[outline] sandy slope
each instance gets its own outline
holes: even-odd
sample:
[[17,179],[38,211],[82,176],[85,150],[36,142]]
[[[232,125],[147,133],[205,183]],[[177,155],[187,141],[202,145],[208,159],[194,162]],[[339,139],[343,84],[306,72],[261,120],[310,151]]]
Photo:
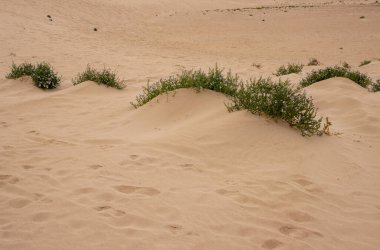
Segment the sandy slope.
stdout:
[[[312,55],[327,64],[345,60],[355,65],[364,59],[374,59],[372,63],[360,68],[375,79],[380,78],[380,63],[375,60],[380,47],[379,28],[375,25],[380,19],[380,7],[369,2],[349,1],[318,6],[324,1],[313,1],[315,8],[276,9],[252,10],[252,16],[245,12],[208,12],[204,15],[204,10],[286,5],[272,1],[189,1],[64,1],[16,1],[1,1],[0,18],[4,28],[0,34],[0,70],[4,73],[12,62],[48,60],[63,74],[64,84],[57,90],[45,92],[33,87],[30,78],[0,81],[0,249],[269,249],[378,249],[380,230],[380,98],[379,93],[370,93],[349,80],[341,78],[327,80],[306,88],[307,94],[313,96],[320,115],[328,116],[333,123],[332,131],[340,134],[333,136],[305,138],[284,124],[243,112],[228,113],[224,105],[227,99],[222,95],[208,91],[197,93],[192,90],[180,90],[157,98],[145,106],[135,110],[130,105],[147,79],[157,79],[176,72],[183,67],[207,67],[216,62],[230,66],[245,77],[271,73],[276,67],[290,60],[306,61]],[[116,67],[127,80],[128,87],[121,91],[107,88],[88,82],[72,87],[69,79],[88,63]],[[256,60],[264,65],[262,69],[254,69],[249,65]],[[311,1],[292,1],[292,4],[310,4]],[[302,75],[289,75],[295,83]],[[53,23],[45,19],[46,14],[53,15]],[[91,30],[95,26],[100,30],[96,34]],[[265,27],[260,27],[265,14]],[[249,17],[257,21],[248,24]]]

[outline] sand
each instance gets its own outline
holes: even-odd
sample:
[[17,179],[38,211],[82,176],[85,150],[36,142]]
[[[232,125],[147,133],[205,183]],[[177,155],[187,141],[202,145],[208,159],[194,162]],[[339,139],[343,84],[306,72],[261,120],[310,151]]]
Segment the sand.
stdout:
[[[320,116],[328,116],[332,123],[333,136],[305,138],[286,124],[243,111],[228,113],[224,105],[228,100],[225,96],[209,91],[180,90],[157,98],[139,109],[134,109],[130,104],[148,80],[154,81],[186,69],[212,67],[216,63],[246,78],[271,75],[280,65],[290,62],[306,63],[312,56],[323,62],[323,66],[307,66],[302,73],[285,76],[295,83],[312,70],[346,61],[375,79],[380,79],[380,4],[367,1],[254,1],[185,1],[163,0],[122,1],[78,0],[59,1],[1,0],[0,5],[0,152],[0,249],[113,249],[374,249],[380,249],[380,93],[371,93],[346,78],[334,78],[309,86],[304,91],[313,98]],[[54,91],[42,91],[33,86],[31,78],[26,77],[16,80],[4,79],[11,63],[35,62],[46,60],[63,76],[63,84]],[[70,79],[88,65],[114,68],[127,83],[125,90],[115,90],[89,82],[73,86]],[[359,63],[366,59],[372,60],[370,64],[358,68]],[[253,63],[262,64],[260,69],[253,67]]]

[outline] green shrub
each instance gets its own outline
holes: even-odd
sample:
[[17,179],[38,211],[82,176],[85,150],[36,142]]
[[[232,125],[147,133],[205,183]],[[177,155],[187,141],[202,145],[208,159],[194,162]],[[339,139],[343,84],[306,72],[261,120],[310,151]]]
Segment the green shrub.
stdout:
[[266,79],[252,80],[246,84],[241,81],[237,75],[232,75],[230,71],[225,75],[217,66],[206,73],[200,70],[194,71],[184,71],[180,74],[166,79],[162,79],[154,84],[145,86],[142,94],[136,97],[136,102],[131,104],[136,108],[140,107],[159,95],[181,88],[193,88],[198,91],[205,89],[213,90],[222,93],[231,98],[232,102],[230,105],[226,105],[229,111],[248,109],[252,114],[265,115],[277,119],[285,120],[291,126],[300,130],[303,135],[309,136],[322,133],[319,129],[321,124],[321,119],[316,119],[316,111],[311,98],[307,98],[305,94],[299,89],[293,90],[288,81],[284,82],[273,83],[271,79]]
[[320,62],[315,58],[311,58],[308,63],[307,65],[310,66],[316,66],[320,65]]
[[36,86],[42,89],[53,89],[59,86],[61,79],[54,71],[53,68],[47,63],[43,62],[37,64],[32,74],[32,78]]
[[42,62],[35,65],[28,63],[24,63],[19,65],[13,64],[11,68],[11,71],[6,77],[10,79],[16,79],[23,76],[31,76],[33,80],[34,85],[42,89],[53,89],[59,86],[61,79],[53,69],[48,63]]
[[322,118],[316,118],[316,109],[314,106],[311,98],[306,97],[305,93],[298,89],[293,89],[288,81],[280,81],[275,83],[270,79],[259,78],[258,80],[252,80],[247,84],[241,84],[237,92],[232,98],[232,104],[227,106],[228,110],[230,111],[246,109],[254,114],[262,115],[266,115],[272,118],[283,120],[289,124],[292,127],[299,129],[304,136],[309,136],[322,133],[319,129],[321,125]]
[[371,60],[365,60],[361,62],[359,66],[360,67],[368,64],[371,63]]
[[76,85],[85,81],[91,81],[95,82],[99,84],[105,85],[108,87],[112,87],[118,89],[123,89],[125,86],[119,79],[116,74],[116,73],[108,69],[104,69],[101,71],[94,69],[89,66],[87,66],[86,70],[83,72],[77,75],[77,77],[72,80],[73,84]]
[[372,84],[372,90],[373,92],[377,92],[380,91],[380,79],[377,80],[377,81]]
[[13,63],[11,67],[11,72],[6,75],[6,78],[11,79],[15,79],[19,78],[23,76],[31,76],[35,68],[33,64],[29,63],[23,63],[19,65],[17,65]]
[[289,64],[285,67],[284,65],[279,68],[275,74],[277,76],[287,75],[293,73],[300,73],[302,71],[303,67],[303,65],[301,64]]
[[343,77],[348,78],[361,86],[366,88],[367,86],[371,84],[371,79],[366,75],[357,71],[352,71],[349,69],[342,67],[336,66],[334,67],[328,67],[324,69],[316,70],[314,70],[305,77],[305,78],[301,80],[300,85],[304,87],[308,86],[316,82],[317,82],[331,78],[336,77]]
[[179,74],[165,79],[162,79],[152,85],[148,84],[147,86],[143,88],[143,93],[136,97],[136,103],[130,103],[136,108],[143,105],[161,94],[169,92],[177,89],[184,88],[194,88],[199,91],[202,89],[207,89],[222,93],[231,96],[235,94],[237,89],[238,84],[240,81],[237,75],[233,76],[230,71],[225,76],[220,68],[216,67],[212,69],[211,68],[207,74],[201,70],[186,70]]

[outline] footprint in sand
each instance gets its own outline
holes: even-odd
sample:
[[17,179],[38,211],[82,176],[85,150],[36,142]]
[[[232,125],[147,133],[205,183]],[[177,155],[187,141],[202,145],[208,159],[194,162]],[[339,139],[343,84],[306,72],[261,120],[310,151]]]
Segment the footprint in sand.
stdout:
[[25,199],[19,198],[15,198],[17,199],[13,199],[9,201],[9,205],[13,208],[22,208],[26,206],[32,202],[33,201]]
[[33,169],[34,167],[35,166],[27,165],[23,165],[22,168],[26,170]]
[[92,169],[96,170],[101,168],[104,166],[97,164],[93,165],[90,165],[89,168]]
[[51,217],[51,213],[47,212],[41,212],[37,213],[32,216],[32,220],[35,222],[43,222],[47,220]]
[[0,122],[1,127],[7,128],[8,126],[9,128],[9,124],[6,122]]
[[20,181],[20,179],[14,176],[10,175],[0,175],[0,182],[4,182],[10,184],[14,184]]
[[199,169],[192,164],[191,163],[187,163],[185,164],[181,164],[179,165],[182,169],[190,171],[203,172],[203,171]]
[[96,192],[96,189],[89,187],[83,187],[85,188],[81,188],[74,190],[74,194],[81,195],[92,193]]
[[293,237],[298,239],[302,239],[312,236],[324,237],[323,236],[321,233],[304,228],[300,228],[293,225],[287,224],[289,225],[284,225],[282,226],[278,229],[282,234]]
[[111,208],[111,206],[98,206],[93,208],[97,211],[102,211],[107,210]]
[[138,158],[138,155],[132,154],[134,155],[130,155],[130,159],[135,160]]
[[105,214],[103,213],[103,215],[106,215],[108,217],[118,217],[126,215],[126,214],[127,213],[122,210],[115,209],[110,206],[106,205],[101,205],[103,206],[98,206],[94,207],[94,211],[95,210],[99,212],[106,212]]
[[316,193],[322,193],[323,191],[323,189],[319,187],[314,183],[312,181],[306,180],[308,179],[302,176],[297,176],[295,177],[297,178],[292,181],[299,185],[303,187],[305,190],[315,194]]
[[171,224],[167,225],[168,229],[174,234],[177,233],[183,229],[183,226],[178,224]]
[[283,243],[277,240],[273,239],[269,239],[264,242],[262,246],[264,249],[268,249],[269,250],[274,249],[282,245],[283,245]]
[[240,191],[236,190],[229,190],[223,189],[219,189],[214,192],[218,193],[218,194],[232,199],[235,201],[240,204],[248,206],[267,205],[264,201],[251,195],[241,193]]
[[140,187],[132,186],[120,185],[118,186],[113,186],[115,187],[113,188],[122,193],[127,194],[137,193],[146,195],[151,196],[157,195],[161,192],[159,190],[149,187]]
[[287,213],[288,217],[294,221],[299,222],[306,222],[314,220],[314,218],[310,215],[307,213],[302,212],[298,211],[291,211]]

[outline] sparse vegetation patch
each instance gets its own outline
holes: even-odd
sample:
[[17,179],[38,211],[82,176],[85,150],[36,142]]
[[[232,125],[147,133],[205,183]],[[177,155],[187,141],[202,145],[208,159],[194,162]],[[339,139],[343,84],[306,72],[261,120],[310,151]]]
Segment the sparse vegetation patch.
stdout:
[[136,97],[136,102],[131,104],[136,108],[141,106],[145,104],[154,98],[162,94],[167,93],[174,90],[182,88],[193,88],[199,91],[203,89],[207,89],[222,93],[232,97],[236,93],[238,85],[240,82],[238,75],[233,75],[229,71],[226,76],[223,74],[221,69],[219,69],[217,65],[215,68],[210,69],[208,73],[206,73],[201,70],[185,70],[180,74],[164,79],[162,79],[157,82],[153,84],[149,84],[145,87],[143,87],[143,93]]
[[53,89],[59,86],[61,79],[54,71],[50,64],[43,62],[44,63],[39,63],[36,65],[32,75],[32,78],[36,86],[42,89]]
[[35,65],[28,63],[23,63],[19,65],[12,64],[11,68],[11,72],[5,76],[9,79],[15,79],[19,78],[23,76],[31,76],[35,85],[36,86],[42,89],[53,89],[59,86],[61,79],[54,70],[50,64],[43,62]]
[[377,81],[372,84],[372,90],[373,92],[377,92],[380,91],[380,79],[377,80]]
[[359,67],[370,64],[371,62],[371,60],[365,60],[361,62],[359,66]]
[[308,86],[316,82],[317,82],[331,78],[336,77],[344,77],[349,79],[355,82],[361,86],[365,88],[367,88],[371,83],[371,79],[366,75],[357,71],[351,71],[351,70],[344,67],[334,66],[336,67],[328,67],[324,69],[316,70],[314,70],[310,73],[303,79],[300,81],[300,85],[304,87]]
[[307,65],[310,66],[316,66],[320,65],[320,62],[315,58],[311,58],[308,63]]
[[282,81],[274,82],[270,79],[259,78],[258,80],[251,80],[246,84],[241,84],[237,92],[232,98],[232,104],[227,106],[229,111],[240,110],[245,109],[254,114],[261,115],[266,115],[272,118],[282,120],[286,122],[292,127],[299,129],[304,136],[310,136],[321,133],[320,129],[322,118],[317,118],[316,115],[317,110],[314,106],[311,98],[306,96],[306,94],[299,89],[293,89],[288,81]]
[[296,73],[296,74],[301,72],[303,68],[303,65],[301,64],[296,64],[292,63],[294,64],[289,64],[286,66],[282,65],[277,71],[275,74],[277,76],[287,75],[292,73]]
[[11,67],[11,71],[6,76],[6,78],[11,79],[15,79],[19,78],[23,76],[30,76],[32,75],[35,68],[35,67],[33,64],[29,63],[23,63],[19,65],[17,65],[13,63]]
[[257,80],[252,80],[246,83],[240,80],[238,76],[231,73],[224,74],[217,66],[206,73],[201,70],[193,71],[183,71],[181,74],[161,80],[151,85],[149,84],[143,88],[143,93],[136,97],[136,102],[131,104],[136,108],[140,107],[159,95],[182,88],[193,88],[198,91],[203,89],[207,89],[220,92],[231,98],[232,103],[227,105],[228,111],[233,111],[246,109],[254,114],[261,115],[266,115],[272,118],[285,121],[291,126],[299,129],[304,136],[309,136],[323,133],[319,130],[322,119],[316,117],[316,109],[312,103],[312,99],[308,97],[299,89],[293,89],[288,81],[273,82],[270,78],[266,79],[261,78]]
[[72,81],[74,85],[76,85],[86,81],[91,81],[104,85],[108,87],[112,87],[118,89],[122,89],[126,86],[120,80],[117,76],[115,72],[105,68],[104,69],[100,71],[96,69],[94,69],[89,66],[87,66],[86,70],[83,72],[77,75]]

